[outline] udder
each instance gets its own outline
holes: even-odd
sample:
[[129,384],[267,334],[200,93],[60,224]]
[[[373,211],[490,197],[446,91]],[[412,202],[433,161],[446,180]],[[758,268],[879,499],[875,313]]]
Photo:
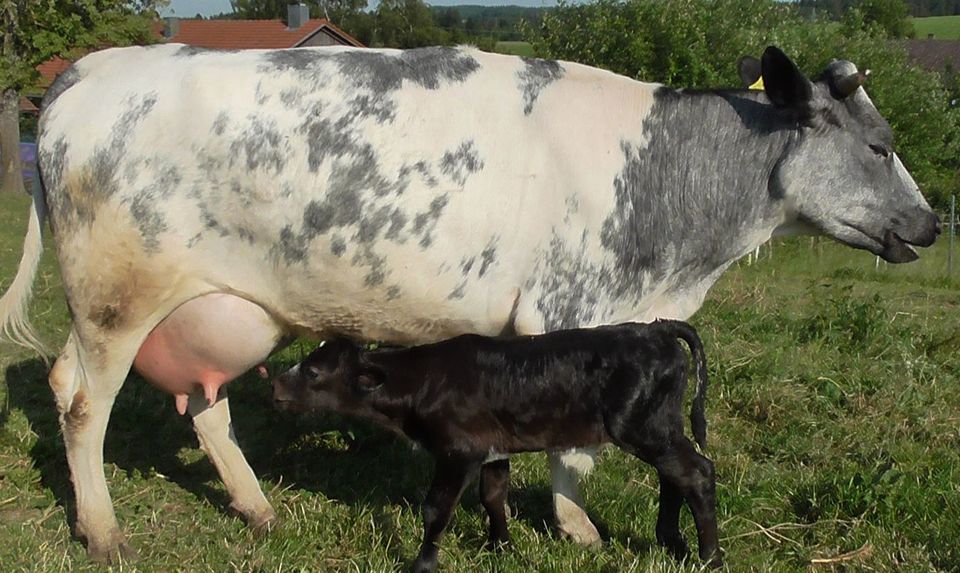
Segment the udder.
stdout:
[[142,345],[134,361],[134,368],[149,382],[174,396],[178,413],[185,414],[189,394],[198,386],[203,388],[208,403],[213,403],[221,386],[262,363],[278,345],[283,336],[283,329],[263,308],[247,300],[230,294],[210,294],[192,300],[179,307],[154,328]]

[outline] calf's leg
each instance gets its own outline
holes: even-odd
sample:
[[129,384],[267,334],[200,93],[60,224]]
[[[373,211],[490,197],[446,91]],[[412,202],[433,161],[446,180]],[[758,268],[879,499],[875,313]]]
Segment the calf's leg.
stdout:
[[480,465],[479,461],[437,458],[435,472],[431,486],[422,507],[424,526],[424,537],[420,552],[413,566],[414,573],[433,573],[437,567],[438,550],[437,543],[445,530],[464,490],[471,476]]
[[684,560],[689,555],[689,548],[679,528],[679,514],[684,500],[683,495],[670,479],[658,472],[660,488],[659,497],[659,509],[656,527],[656,537],[659,544],[666,549],[678,560]]
[[[698,453],[691,442],[684,437],[674,442],[674,447],[670,448],[653,463],[665,482],[669,482],[675,491],[679,491],[688,504],[694,517],[698,533],[699,557],[714,566],[721,566],[722,560],[718,545],[718,536],[716,514],[715,479],[713,462]],[[672,515],[661,516],[664,523],[672,519]],[[670,503],[675,504],[675,497],[668,493]],[[658,541],[659,539],[661,519],[658,519]],[[672,533],[668,526],[667,533]],[[672,510],[673,504],[667,508]]]
[[509,485],[509,459],[500,459],[482,465],[480,482],[481,502],[489,517],[489,532],[488,541],[489,545],[495,548],[501,544],[509,542],[509,535],[506,518],[506,504]]

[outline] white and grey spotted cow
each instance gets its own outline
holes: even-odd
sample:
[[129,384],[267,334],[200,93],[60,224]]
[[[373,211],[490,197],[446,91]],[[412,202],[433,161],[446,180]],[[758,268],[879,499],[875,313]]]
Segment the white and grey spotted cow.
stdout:
[[[51,373],[77,499],[77,528],[97,560],[127,551],[103,477],[102,446],[111,406],[132,365],[191,413],[200,440],[225,482],[235,506],[255,526],[275,517],[233,437],[224,383],[263,361],[288,335],[342,335],[398,343],[423,343],[463,333],[538,333],[569,327],[691,316],[723,269],[777,233],[815,230],[898,263],[917,257],[908,244],[930,245],[940,225],[894,152],[891,130],[860,87],[855,65],[838,60],[809,82],[778,49],[767,49],[762,62],[766,91],[683,92],[580,65],[488,54],[460,47],[403,51],[338,48],[227,52],[164,45],[101,51],[79,60],[52,86],[44,100],[39,148],[45,191],[35,195],[21,269],[0,303],[0,321],[16,339],[36,347],[24,311],[40,252],[40,226],[49,216],[73,322],[69,338]],[[582,543],[595,542],[598,534],[579,506],[575,470],[592,465],[592,452],[575,452],[551,458],[555,507],[560,528]]]

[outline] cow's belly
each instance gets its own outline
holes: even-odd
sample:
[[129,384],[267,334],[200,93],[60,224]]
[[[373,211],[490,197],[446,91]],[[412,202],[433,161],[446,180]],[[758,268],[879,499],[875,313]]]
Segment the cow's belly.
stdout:
[[186,411],[187,399],[192,390],[198,385],[202,387],[209,403],[214,401],[220,386],[262,363],[277,346],[283,335],[282,327],[261,307],[240,297],[217,293],[192,299],[179,307],[154,328],[142,345],[134,361],[134,368],[151,383],[176,397],[177,409],[182,414]]

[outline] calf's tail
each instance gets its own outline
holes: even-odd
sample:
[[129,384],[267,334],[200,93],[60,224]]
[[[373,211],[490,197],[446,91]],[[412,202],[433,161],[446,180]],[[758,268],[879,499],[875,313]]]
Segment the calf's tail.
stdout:
[[702,342],[696,330],[686,322],[678,321],[657,321],[672,329],[676,337],[685,341],[689,347],[696,366],[697,385],[696,392],[691,407],[690,420],[694,439],[701,449],[706,450],[706,433],[707,425],[705,417],[705,405],[708,383],[707,362]]
[[15,277],[7,290],[0,299],[0,335],[15,343],[35,350],[48,362],[49,353],[36,334],[28,319],[28,304],[31,297],[34,277],[37,271],[42,252],[42,225],[45,219],[45,201],[41,187],[35,184],[27,232],[25,237],[22,257]]

